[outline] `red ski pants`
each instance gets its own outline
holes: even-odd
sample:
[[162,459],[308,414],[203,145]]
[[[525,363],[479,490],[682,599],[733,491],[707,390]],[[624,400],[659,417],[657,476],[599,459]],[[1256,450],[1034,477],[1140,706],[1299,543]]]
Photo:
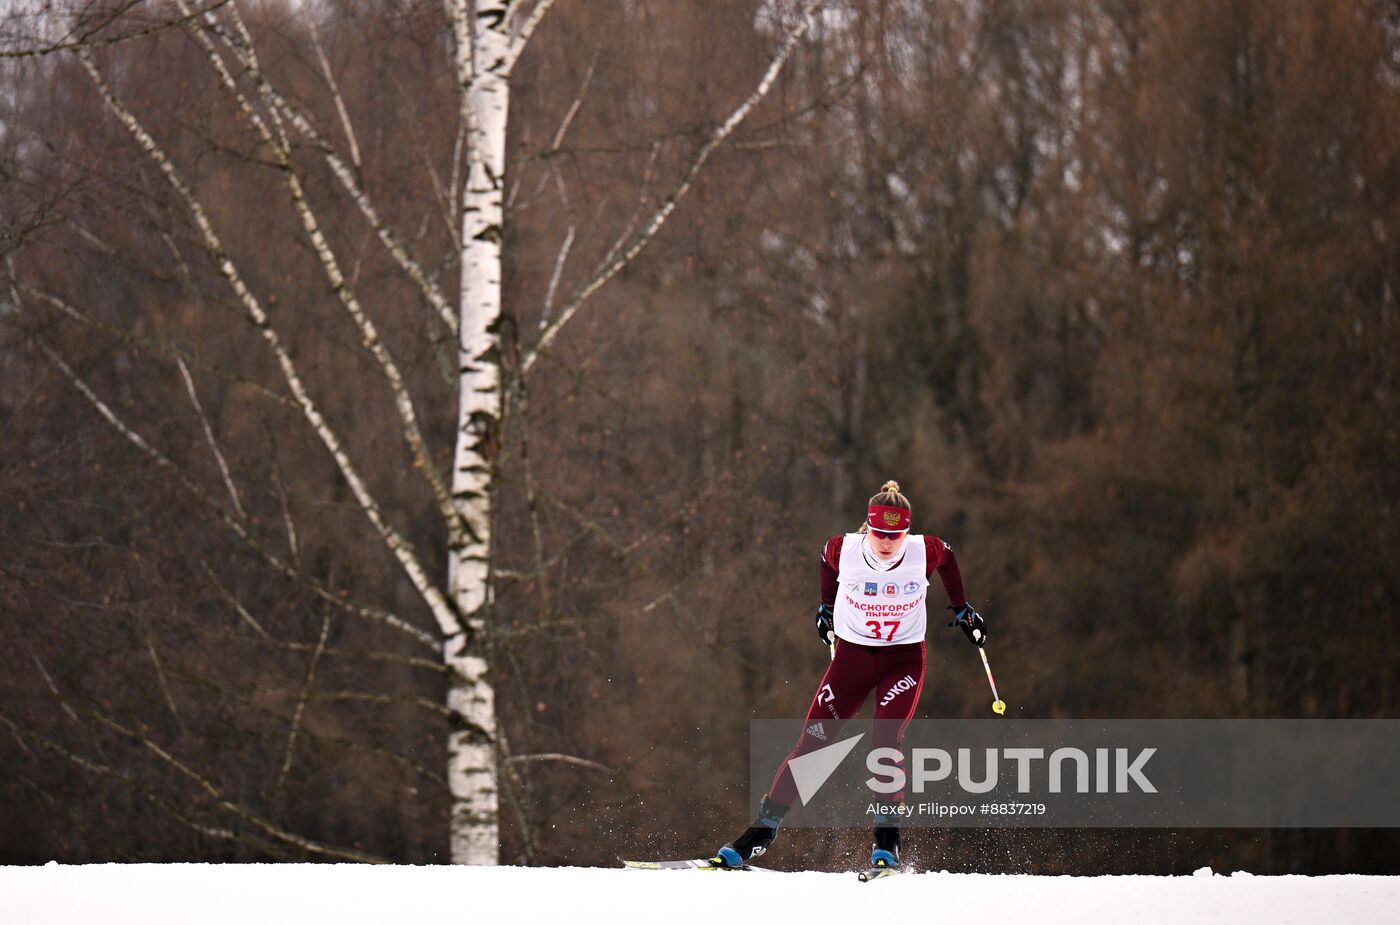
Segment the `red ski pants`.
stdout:
[[[858,713],[873,690],[877,695],[873,747],[900,747],[907,727],[915,712],[923,683],[926,663],[924,642],[887,646],[864,646],[838,638],[835,654],[812,701],[804,725],[804,731],[791,751],[779,766],[769,790],[770,800],[785,806],[794,806],[799,795],[788,766],[791,759],[833,743],[845,722]],[[904,794],[893,797],[897,803]]]

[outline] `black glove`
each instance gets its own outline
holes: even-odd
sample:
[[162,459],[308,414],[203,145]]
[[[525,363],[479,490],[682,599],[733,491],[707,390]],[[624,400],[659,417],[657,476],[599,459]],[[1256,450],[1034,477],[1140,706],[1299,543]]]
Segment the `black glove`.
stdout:
[[986,626],[984,619],[974,608],[969,601],[958,608],[949,607],[954,611],[954,620],[947,625],[951,626],[959,626],[967,636],[970,642],[979,647],[984,647],[987,639]]
[[818,608],[815,619],[815,623],[818,634],[824,644],[831,646],[834,640],[833,628],[834,624],[834,605],[822,603]]

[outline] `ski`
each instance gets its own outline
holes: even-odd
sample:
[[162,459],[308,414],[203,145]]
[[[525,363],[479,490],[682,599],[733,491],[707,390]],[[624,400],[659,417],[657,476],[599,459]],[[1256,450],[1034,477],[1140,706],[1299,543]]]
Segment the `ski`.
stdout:
[[874,880],[892,876],[900,873],[900,868],[896,867],[880,866],[875,866],[858,873],[859,882],[870,882]]
[[739,868],[735,868],[720,864],[713,858],[680,859],[668,860],[629,860],[620,858],[621,863],[628,869],[651,870],[682,870],[687,869],[717,871],[732,871],[736,870],[749,871],[759,871],[764,869],[751,865],[745,865]]

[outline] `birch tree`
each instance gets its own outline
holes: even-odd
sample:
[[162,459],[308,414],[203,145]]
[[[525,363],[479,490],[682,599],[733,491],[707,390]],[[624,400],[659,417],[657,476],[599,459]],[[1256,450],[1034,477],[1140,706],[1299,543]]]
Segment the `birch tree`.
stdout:
[[[510,397],[593,295],[641,253],[681,203],[711,156],[765,98],[817,11],[815,0],[771,7],[765,14],[779,25],[771,58],[723,121],[711,128],[667,190],[623,227],[594,269],[561,298],[556,293],[572,233],[551,268],[548,301],[559,303],[514,367],[504,365],[501,336],[508,122],[512,77],[556,0],[443,0],[457,108],[457,144],[446,194],[454,204],[456,291],[443,283],[363,182],[356,129],[315,31],[316,7],[301,8],[289,22],[308,28],[338,125],[324,128],[262,59],[262,43],[237,3],[175,0],[167,16],[133,22],[127,8],[76,12],[64,32],[10,51],[9,57],[65,55],[75,57],[108,118],[121,125],[150,182],[161,185],[190,228],[193,245],[214,266],[224,299],[255,329],[281,381],[277,386],[256,385],[292,412],[319,442],[378,541],[434,619],[432,632],[388,608],[348,600],[297,564],[294,521],[286,519],[288,554],[275,553],[248,514],[203,407],[184,352],[117,330],[125,342],[178,362],[184,388],[220,473],[219,488],[211,488],[125,418],[119,403],[99,393],[61,352],[42,340],[39,348],[97,415],[274,571],[312,589],[332,611],[389,627],[439,663],[448,683],[441,713],[448,725],[446,782],[451,794],[450,856],[453,863],[496,864],[506,739],[498,722],[490,658],[493,602],[493,510],[503,415]],[[436,532],[446,547],[446,575],[438,575],[395,518],[305,370],[255,257],[239,256],[224,240],[228,221],[189,178],[178,144],[160,138],[139,104],[124,93],[116,56],[137,47],[151,35],[177,29],[188,37],[246,132],[246,151],[280,175],[286,205],[335,300],[392,399],[395,426],[440,520]],[[327,177],[362,221],[361,230],[381,247],[454,345],[455,424],[449,471],[444,473],[423,421],[440,410],[426,406],[379,328],[341,245],[349,230],[330,227],[336,211],[309,190]],[[369,859],[294,833],[228,800],[208,775],[197,774],[147,733],[105,715],[94,718],[110,731],[128,737],[226,804],[270,842],[344,858]],[[45,313],[93,329],[103,306],[82,304],[29,277],[23,252],[6,259],[9,299],[27,316]],[[318,663],[326,652],[329,623],[323,621],[290,731],[277,788],[281,790]],[[80,765],[83,756],[47,743]],[[514,756],[582,762],[572,756]]]

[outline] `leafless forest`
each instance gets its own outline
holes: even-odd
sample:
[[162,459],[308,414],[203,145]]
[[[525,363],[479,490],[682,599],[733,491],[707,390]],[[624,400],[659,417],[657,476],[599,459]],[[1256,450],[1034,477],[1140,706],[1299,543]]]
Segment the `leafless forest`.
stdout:
[[[465,819],[512,864],[611,864],[620,850],[685,856],[716,847],[747,823],[748,720],[802,715],[827,656],[812,628],[821,541],[858,525],[865,497],[895,477],[915,504],[914,525],[955,545],[971,598],[987,617],[998,684],[1015,717],[1387,717],[1400,706],[1400,316],[1400,2],[1390,0],[320,0],[4,2],[0,34],[0,861],[353,860],[435,863],[465,857],[448,843]],[[933,869],[1037,872],[1400,871],[1400,839],[1385,831],[911,831],[906,851]],[[931,609],[929,673],[920,716],[982,717],[989,700],[976,654]],[[785,833],[773,865],[833,867],[867,850],[867,832]],[[467,288],[482,253],[499,265],[499,307],[465,353]],[[492,757],[491,810],[465,810],[453,762],[473,746]],[[510,88],[501,173],[483,151],[488,87]],[[471,231],[473,194],[497,201],[502,218]],[[499,384],[466,386],[467,365]],[[499,27],[503,58],[482,51]],[[458,417],[469,392],[485,410]]]

